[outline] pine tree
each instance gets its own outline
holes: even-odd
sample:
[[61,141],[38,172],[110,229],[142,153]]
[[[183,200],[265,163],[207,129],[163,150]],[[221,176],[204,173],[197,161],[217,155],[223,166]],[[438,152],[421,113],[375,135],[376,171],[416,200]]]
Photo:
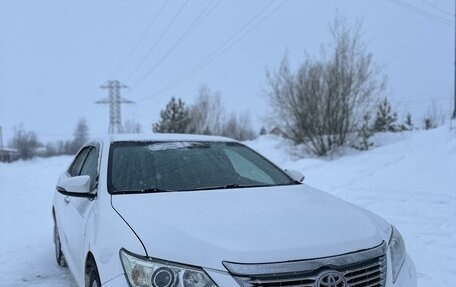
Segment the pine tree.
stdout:
[[167,104],[165,109],[160,112],[160,119],[158,123],[153,124],[153,131],[159,133],[186,133],[190,121],[189,120],[188,110],[186,109],[185,104],[180,98],[177,101],[174,96],[173,96],[168,104]]
[[406,119],[404,124],[403,127],[404,125],[404,130],[406,130],[410,131],[414,129],[414,125],[412,119],[412,115],[409,113],[407,113]]
[[266,135],[267,133],[267,131],[265,127],[263,126],[260,131],[260,135]]
[[370,127],[370,120],[371,116],[367,113],[366,113],[363,118],[363,123],[361,127],[359,128],[358,133],[358,143],[353,146],[355,148],[359,150],[363,150],[363,151],[367,150],[371,147],[373,146],[373,141],[372,143],[370,139],[374,134],[371,128]]
[[382,132],[389,131],[394,132],[398,131],[398,127],[396,123],[397,119],[397,114],[395,111],[393,114],[392,109],[390,103],[389,103],[387,98],[385,97],[383,101],[378,105],[373,129],[377,132]]
[[423,120],[423,126],[425,130],[427,130],[432,129],[437,127],[437,126],[434,119],[432,117],[428,116],[426,116]]

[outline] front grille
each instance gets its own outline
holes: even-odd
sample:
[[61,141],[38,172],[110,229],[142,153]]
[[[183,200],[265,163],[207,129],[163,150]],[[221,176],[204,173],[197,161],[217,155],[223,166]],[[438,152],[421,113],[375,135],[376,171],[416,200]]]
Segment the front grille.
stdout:
[[381,287],[385,285],[386,269],[386,259],[385,255],[374,260],[363,262],[347,268],[342,272],[347,280],[348,286],[353,287]]
[[385,243],[374,248],[358,252],[331,257],[299,261],[289,262],[258,264],[244,264],[224,262],[225,266],[240,284],[245,287],[313,287],[328,286],[328,285],[318,283],[320,278],[328,272],[343,275],[344,280],[337,284],[329,286],[359,287],[384,287],[386,276],[386,244]]

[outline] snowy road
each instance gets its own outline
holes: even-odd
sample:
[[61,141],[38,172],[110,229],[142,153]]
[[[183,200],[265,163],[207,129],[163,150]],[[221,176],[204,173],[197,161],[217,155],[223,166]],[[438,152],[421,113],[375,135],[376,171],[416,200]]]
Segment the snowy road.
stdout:
[[75,286],[70,274],[66,269],[58,266],[55,261],[52,237],[53,224],[51,214],[52,199],[57,177],[69,162],[69,157],[45,159],[36,159],[30,162],[17,162],[9,165],[0,163],[0,228],[1,232],[0,243],[0,286],[9,286],[13,287],[26,286],[48,286],[71,287]]
[[[302,170],[305,174],[307,183],[366,208],[382,216],[398,227],[406,240],[408,249],[416,264],[419,278],[419,286],[430,286],[434,287],[453,286],[456,281],[456,212],[456,130],[448,131],[448,127],[425,132],[416,132],[406,135],[383,136],[379,141],[386,141],[385,145],[368,152],[358,153],[331,161],[314,159],[294,160],[284,149],[282,142],[275,137],[265,136],[248,144],[271,158],[282,166]],[[55,263],[52,236],[51,204],[56,178],[69,162],[69,157],[46,159],[36,159],[30,162],[18,162],[11,164],[0,164],[0,271],[0,286],[43,286],[74,287],[74,282],[66,269],[58,267]]]

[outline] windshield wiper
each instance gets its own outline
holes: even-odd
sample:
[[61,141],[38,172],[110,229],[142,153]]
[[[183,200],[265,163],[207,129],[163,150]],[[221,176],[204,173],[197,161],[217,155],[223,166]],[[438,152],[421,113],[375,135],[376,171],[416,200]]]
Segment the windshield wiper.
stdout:
[[226,185],[220,188],[222,188],[223,189],[236,188],[243,187],[238,184],[228,184]]
[[237,188],[244,187],[237,184],[226,184],[228,185],[212,186],[204,187],[192,189],[190,190],[209,190],[222,189],[226,189]]
[[149,188],[143,189],[139,192],[144,193],[161,192],[173,192],[176,190],[161,189],[163,188],[152,187],[154,188]]
[[205,187],[194,189],[191,190],[206,190],[223,189],[227,189],[242,188],[246,188],[263,187],[274,186],[276,185],[266,184],[245,185],[233,184],[226,184],[228,185],[215,186]]
[[119,194],[130,194],[147,193],[156,193],[169,192],[173,192],[176,190],[171,190],[163,189],[155,187],[151,187],[153,188],[140,189],[126,190],[116,190],[112,193]]
[[186,191],[207,190],[226,189],[247,188],[264,187],[279,186],[282,184],[262,184],[242,185],[234,183],[233,184],[229,184],[217,186],[211,186],[191,189],[173,190],[164,189],[155,187],[143,189],[121,190],[117,190],[113,191],[113,194],[130,194],[153,193],[175,192]]

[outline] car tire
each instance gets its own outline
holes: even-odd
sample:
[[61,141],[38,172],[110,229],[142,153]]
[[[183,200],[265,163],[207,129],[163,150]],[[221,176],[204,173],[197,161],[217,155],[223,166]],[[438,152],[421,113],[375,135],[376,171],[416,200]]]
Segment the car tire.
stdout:
[[92,268],[89,279],[89,283],[87,287],[101,287],[101,284],[98,272],[96,268]]
[[63,252],[61,248],[61,243],[59,235],[58,230],[56,223],[54,223],[54,236],[55,254],[56,260],[58,265],[62,267],[63,267],[67,266],[65,258]]

